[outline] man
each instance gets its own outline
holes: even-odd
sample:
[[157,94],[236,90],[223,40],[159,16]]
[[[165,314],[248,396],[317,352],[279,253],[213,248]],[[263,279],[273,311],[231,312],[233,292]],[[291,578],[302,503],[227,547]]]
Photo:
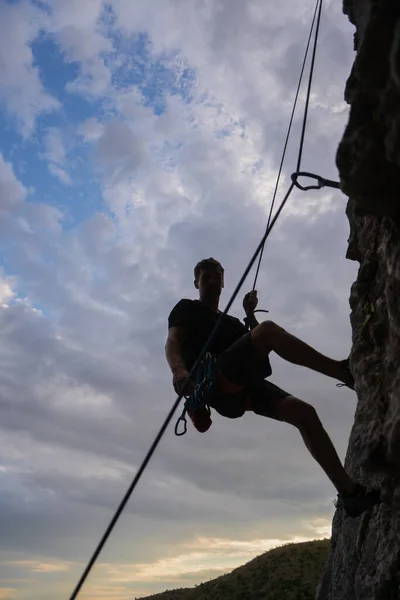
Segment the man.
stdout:
[[[368,492],[358,484],[354,483],[343,467],[333,445],[314,408],[309,404],[265,380],[272,372],[268,356],[272,350],[289,362],[306,367],[338,380],[353,390],[354,383],[349,367],[348,360],[336,361],[321,354],[271,321],[257,322],[254,313],[258,301],[255,291],[246,294],[243,304],[250,332],[237,318],[223,314],[219,328],[208,350],[216,359],[217,368],[215,389],[206,402],[220,414],[229,418],[239,418],[247,411],[291,424],[297,427],[309,451],[328,476],[338,492],[339,499],[350,516],[355,517],[380,501],[379,492],[375,490]],[[212,258],[199,261],[194,270],[194,284],[199,293],[199,300],[182,299],[173,309],[168,317],[168,336],[165,348],[166,358],[173,374],[173,386],[178,395],[182,393],[194,364],[216,323],[223,313],[218,309],[220,296],[224,285],[224,270],[220,263]],[[208,411],[198,414],[189,413],[198,431],[206,431],[212,422],[208,418]],[[190,395],[194,390],[194,382],[190,381],[184,395]]]

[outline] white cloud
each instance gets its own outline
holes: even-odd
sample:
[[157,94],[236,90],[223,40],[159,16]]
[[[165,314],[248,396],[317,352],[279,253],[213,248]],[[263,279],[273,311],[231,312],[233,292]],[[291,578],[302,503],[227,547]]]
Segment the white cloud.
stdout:
[[43,141],[44,147],[43,158],[48,161],[48,168],[50,173],[61,181],[64,185],[72,185],[71,177],[63,167],[66,161],[66,156],[67,154],[62,133],[57,127],[49,127],[45,132]]
[[13,287],[16,283],[13,279],[9,277],[5,277],[2,268],[0,271],[0,307],[4,308],[8,306],[10,301],[15,297],[15,293]]
[[[30,260],[34,261],[39,249],[43,250],[43,245],[50,242],[51,237],[61,232],[60,223],[62,216],[61,210],[47,204],[39,203],[34,204],[27,201],[27,191],[15,175],[12,165],[6,162],[0,152],[0,226],[2,230],[3,244],[9,243],[14,244],[18,242],[20,251],[19,259],[24,261],[30,254]],[[45,240],[40,234],[45,234],[50,237]]]
[[103,125],[97,121],[95,117],[88,119],[80,124],[77,129],[77,135],[81,136],[87,142],[94,141],[98,140],[101,136],[103,131]]
[[44,138],[44,143],[45,149],[44,156],[49,162],[53,162],[58,164],[62,164],[65,160],[66,152],[64,144],[60,130],[54,127],[52,127],[47,129]]
[[18,598],[19,594],[19,592],[17,588],[2,587],[1,589],[0,587],[0,600],[13,600],[14,598]]
[[102,22],[104,4],[103,0],[88,0],[83,3],[77,0],[66,3],[61,0],[53,0],[52,5],[52,14],[49,27],[56,38],[64,54],[66,61],[79,63],[81,70],[77,80],[67,83],[67,91],[95,96],[105,94],[109,89],[111,81],[111,73],[102,55],[112,52],[113,48],[112,41],[106,36],[106,26]]
[[20,560],[18,561],[10,561],[7,563],[9,566],[13,566],[25,568],[32,572],[45,573],[52,573],[62,571],[67,571],[70,569],[70,565],[67,563],[53,562],[55,563],[42,563],[38,561],[32,560]]
[[118,120],[111,120],[105,124],[102,134],[98,139],[97,148],[97,154],[100,164],[109,168],[111,179],[119,181],[127,178],[141,168],[147,157],[147,150],[145,141],[142,137],[135,134],[128,124]]
[[60,102],[44,89],[41,79],[39,67],[34,62],[31,45],[45,24],[44,13],[37,8],[31,3],[26,1],[18,4],[2,3],[0,7],[0,100],[5,106],[8,112],[16,121],[21,132],[25,137],[30,135],[34,132],[36,118],[43,113],[58,110],[60,106]]
[[0,152],[0,217],[8,216],[10,212],[13,212],[18,209],[25,198],[26,194],[26,191],[23,185],[19,182],[15,176],[11,165],[5,161],[3,156]]
[[106,93],[110,86],[111,74],[102,55],[112,52],[113,48],[111,40],[107,38],[106,31],[101,22],[103,7],[103,1],[89,0],[84,3],[75,1],[66,3],[58,0],[39,6],[28,0],[16,4],[4,3],[0,6],[0,100],[8,112],[16,121],[21,134],[26,137],[34,132],[37,117],[44,113],[58,111],[61,107],[60,100],[44,89],[39,68],[35,63],[31,45],[43,31],[51,35],[58,41],[66,61],[76,62],[82,67],[77,80],[68,82],[67,87],[70,91],[98,96]]
[[108,578],[111,583],[136,583],[143,582],[147,583],[163,581],[169,584],[180,583],[183,577],[198,578],[198,576],[210,578],[229,572],[249,561],[257,556],[286,543],[299,543],[309,541],[309,538],[299,536],[289,540],[273,539],[257,539],[244,541],[226,538],[206,538],[200,537],[180,547],[181,554],[176,555],[161,559],[153,563],[144,563],[112,565],[100,565],[101,571],[105,571],[104,576]]
[[52,163],[49,163],[48,167],[51,174],[55,177],[59,179],[60,181],[66,185],[72,185],[72,181],[71,178],[67,172],[63,169],[57,165]]

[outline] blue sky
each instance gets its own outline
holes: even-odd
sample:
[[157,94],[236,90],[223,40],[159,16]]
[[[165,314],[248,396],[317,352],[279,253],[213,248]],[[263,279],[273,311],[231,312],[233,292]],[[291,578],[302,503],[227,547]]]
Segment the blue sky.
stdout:
[[[1,319],[0,438],[0,600],[67,598],[175,397],[164,352],[168,312],[181,297],[197,297],[192,284],[193,267],[200,258],[213,255],[225,265],[224,306],[263,234],[313,3],[216,0],[208,2],[103,0],[47,0],[39,3],[26,0],[0,4],[0,315]],[[191,429],[184,439],[175,438],[171,427],[104,552],[81,598],[126,600],[174,587],[190,586],[228,571],[279,543],[328,536],[335,492],[292,428],[250,415],[233,423],[214,414],[212,430],[203,437]],[[349,227],[344,214],[346,199],[337,191],[307,193],[295,192],[270,240],[258,281],[260,307],[270,309],[270,317],[330,356],[347,357],[351,341],[348,295],[356,267],[344,258]],[[325,4],[303,167],[336,180],[335,152],[348,116],[342,93],[353,60],[352,29],[334,0]],[[321,377],[273,358],[273,381],[314,404],[343,458],[355,408],[353,395]],[[281,188],[289,182],[297,146],[299,112]],[[240,296],[230,312],[243,318]]]

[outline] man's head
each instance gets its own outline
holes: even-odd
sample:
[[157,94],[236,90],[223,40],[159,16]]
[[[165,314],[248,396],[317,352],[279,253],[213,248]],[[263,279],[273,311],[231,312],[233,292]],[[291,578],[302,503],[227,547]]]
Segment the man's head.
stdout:
[[221,295],[222,289],[224,286],[224,270],[221,264],[213,258],[202,259],[195,267],[194,272],[194,285],[199,291],[201,297],[207,296],[218,297]]

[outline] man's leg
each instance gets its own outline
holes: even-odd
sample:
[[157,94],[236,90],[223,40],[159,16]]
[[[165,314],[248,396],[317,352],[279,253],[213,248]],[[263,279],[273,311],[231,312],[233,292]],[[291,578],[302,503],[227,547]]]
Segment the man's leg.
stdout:
[[349,383],[349,375],[342,361],[334,360],[320,353],[310,346],[271,321],[265,321],[252,330],[251,335],[254,347],[260,358],[265,358],[271,351],[275,351],[280,357],[294,364],[304,366],[345,383]]
[[[298,428],[309,451],[328,476],[339,493],[353,493],[355,485],[343,467],[333,445],[314,408],[305,402],[294,397],[281,390],[269,382],[263,382],[255,393],[253,388],[249,388],[248,396],[244,404],[244,411],[254,410],[256,406],[261,407],[265,404],[266,414],[278,420],[292,424]],[[217,373],[217,385],[219,390],[226,394],[231,394],[232,398],[243,391],[246,386],[233,382],[220,368]],[[227,355],[232,359],[232,366],[236,365],[231,353]],[[239,355],[241,345],[236,346]],[[252,334],[258,330],[260,326],[253,330]],[[279,346],[280,338],[275,346]],[[304,343],[298,340],[300,346]],[[271,398],[275,392],[276,398]],[[253,345],[257,348],[253,339]],[[279,338],[280,334],[275,337]]]
[[274,418],[281,421],[291,424],[298,429],[310,453],[322,468],[340,494],[352,494],[355,489],[355,484],[345,470],[330,439],[319,418],[315,409],[309,404],[293,396],[288,396],[279,400],[274,409]]
[[338,491],[338,497],[347,515],[354,518],[359,516],[367,510],[381,503],[380,491],[376,488],[368,491],[361,485],[352,480],[345,470],[327,433],[323,427],[314,408],[305,402],[289,395],[283,396],[285,392],[273,385],[266,385],[264,391],[258,387],[254,395],[254,388],[250,398],[255,413],[277,419],[291,424],[298,428],[309,451],[325,472]]

